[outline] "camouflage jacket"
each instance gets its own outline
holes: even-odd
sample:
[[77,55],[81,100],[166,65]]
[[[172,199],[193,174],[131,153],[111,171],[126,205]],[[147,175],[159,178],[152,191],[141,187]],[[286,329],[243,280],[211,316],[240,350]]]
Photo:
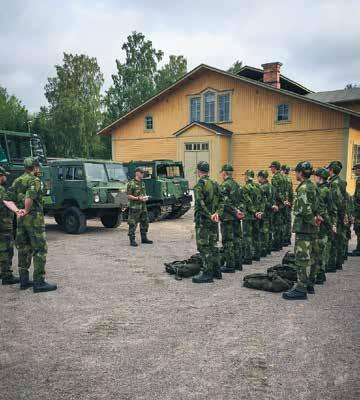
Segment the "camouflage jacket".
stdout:
[[273,203],[279,207],[279,208],[283,208],[284,206],[284,201],[287,200],[286,195],[286,184],[283,176],[280,172],[276,172],[273,176],[271,182],[271,183],[274,188],[275,194],[274,192],[275,203]]
[[[140,196],[146,196],[146,191],[144,181],[140,180],[133,179],[128,182],[127,187],[127,194],[130,195],[137,197]],[[136,209],[146,209],[146,203],[138,200],[129,200],[129,208]]]
[[1,184],[0,187],[0,232],[10,232],[13,230],[13,226],[14,214],[7,208],[3,202],[7,198],[5,189]]
[[208,175],[203,175],[198,181],[193,190],[194,190],[195,203],[194,208],[194,218],[196,223],[200,223],[205,220],[210,222],[211,215],[215,213],[219,209],[220,194],[220,190],[218,185],[214,180],[210,179]]
[[220,186],[220,200],[219,204],[218,213],[222,221],[236,220],[236,213],[239,208],[240,210],[238,193],[239,191],[239,186],[237,182],[231,177],[227,177],[224,181]]
[[317,214],[318,216],[319,202],[319,192],[315,184],[309,179],[306,179],[300,183],[296,190],[294,205],[294,217],[293,231],[297,234],[312,234],[317,232],[317,228],[314,223],[314,219]]
[[255,214],[258,212],[263,212],[265,207],[262,192],[259,185],[254,183],[252,180],[249,180],[244,184],[243,189],[246,201],[245,206],[245,220],[252,220],[256,219]]
[[339,176],[335,176],[331,177],[328,182],[329,187],[332,201],[333,201],[337,211],[338,219],[339,222],[343,220],[346,213],[347,204],[344,191],[344,186],[343,182],[345,181],[340,180]]
[[43,183],[40,178],[30,173],[25,171],[26,172],[15,180],[9,189],[7,195],[7,199],[12,201],[16,204],[19,209],[23,209],[25,206],[25,199],[28,198],[32,199],[33,203],[28,213],[33,213],[38,212],[43,213],[43,197],[45,194],[45,187]]
[[294,199],[294,197],[293,184],[291,179],[288,175],[284,175],[283,177],[285,182],[286,192],[286,199],[291,203],[293,203]]
[[275,201],[275,195],[273,186],[267,181],[264,182],[264,183],[260,185],[260,189],[262,190],[264,205],[264,214],[263,219],[267,220],[271,218],[272,210],[272,206],[274,205]]
[[356,187],[355,192],[353,198],[353,214],[357,223],[360,224],[360,177],[358,177],[356,183]]
[[318,215],[322,217],[324,221],[320,226],[319,231],[320,235],[326,235],[330,234],[332,226],[336,226],[337,218],[337,212],[336,207],[331,199],[331,195],[328,183],[327,182],[318,186],[319,194],[319,202]]

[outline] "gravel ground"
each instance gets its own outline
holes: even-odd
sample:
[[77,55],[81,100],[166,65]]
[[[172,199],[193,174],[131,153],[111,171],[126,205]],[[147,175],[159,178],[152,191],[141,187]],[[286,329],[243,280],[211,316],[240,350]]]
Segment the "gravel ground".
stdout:
[[49,219],[47,229],[49,246],[48,279],[59,284],[58,292],[34,294],[29,290],[21,292],[16,287],[0,286],[0,400],[101,399],[111,400],[144,399],[148,400],[209,399],[269,399],[354,400],[360,398],[359,370],[359,319],[360,259],[352,258],[346,263],[344,271],[329,275],[328,280],[323,287],[316,286],[316,294],[302,302],[285,302],[280,295],[250,290],[242,287],[242,277],[249,272],[258,272],[279,262],[284,251],[213,284],[196,286],[189,280],[176,281],[164,272],[163,262],[188,257],[195,252],[192,216],[191,212],[181,219],[150,224],[150,237],[156,241],[153,246],[128,247],[126,224],[114,230],[107,230],[96,222],[91,222],[86,233],[78,236],[66,235]]

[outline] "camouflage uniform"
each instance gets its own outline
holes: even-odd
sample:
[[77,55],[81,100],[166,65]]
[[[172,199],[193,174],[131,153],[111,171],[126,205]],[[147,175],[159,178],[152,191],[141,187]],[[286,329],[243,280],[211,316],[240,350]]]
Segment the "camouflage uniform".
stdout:
[[[133,200],[129,200],[128,231],[128,235],[131,240],[135,240],[135,235],[138,222],[140,225],[140,232],[142,237],[146,236],[149,226],[149,222],[146,203],[141,201]],[[145,184],[142,180],[132,179],[127,186],[127,194],[137,197],[140,196],[146,196]]]
[[274,193],[275,201],[274,205],[278,206],[279,210],[278,212],[274,212],[272,217],[273,239],[273,243],[272,248],[275,252],[282,248],[284,240],[284,204],[283,204],[286,199],[286,194],[284,191],[284,185],[285,187],[284,179],[280,171],[276,171],[273,175],[271,183],[274,188]]
[[[284,246],[291,244],[291,230],[292,225],[291,214],[291,206],[286,208],[286,205],[283,209],[284,227]],[[283,180],[284,178],[284,186],[286,195],[285,196],[288,201],[293,205],[294,197],[293,184],[291,179],[288,174],[291,168],[285,165],[281,167],[284,171]]]
[[[353,210],[354,226],[354,230],[357,237],[357,246],[355,250],[350,254],[353,255],[359,255],[360,257],[360,176],[358,176],[357,179],[355,192],[353,198]],[[356,165],[353,169],[355,169],[360,168],[360,165]]]
[[261,252],[261,256],[265,256],[271,253],[272,244],[271,225],[271,220],[273,212],[272,207],[274,203],[274,190],[272,186],[267,179],[268,175],[267,171],[260,171],[257,175],[266,178],[266,181],[260,184],[260,188],[262,191],[264,203],[264,213],[260,222],[260,230]]

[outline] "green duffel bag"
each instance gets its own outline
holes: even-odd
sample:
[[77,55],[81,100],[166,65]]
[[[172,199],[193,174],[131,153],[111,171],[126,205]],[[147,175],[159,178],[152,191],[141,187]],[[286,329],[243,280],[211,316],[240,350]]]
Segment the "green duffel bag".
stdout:
[[282,264],[287,265],[295,265],[295,254],[289,251],[287,252],[286,252],[282,260]]
[[175,275],[175,279],[188,278],[197,275],[201,272],[202,264],[201,256],[197,254],[190,257],[189,259],[180,261],[176,261],[169,263],[164,263],[166,272],[172,275]]
[[244,277],[244,281],[243,285],[248,288],[265,291],[272,292],[282,292],[288,290],[292,287],[293,283],[287,280],[282,278],[278,275],[274,273],[270,275],[266,273],[254,273]]
[[274,273],[278,275],[282,278],[290,281],[295,282],[297,281],[297,272],[295,268],[295,267],[283,264],[278,264],[274,266],[267,269],[267,273],[270,274],[274,274]]

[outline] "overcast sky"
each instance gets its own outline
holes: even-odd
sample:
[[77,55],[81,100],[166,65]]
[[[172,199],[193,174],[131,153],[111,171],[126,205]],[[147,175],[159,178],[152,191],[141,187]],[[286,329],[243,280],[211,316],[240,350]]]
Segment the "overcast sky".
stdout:
[[315,91],[340,89],[350,82],[360,82],[360,0],[300,0],[296,1],[230,0],[183,0],[179,1],[161,0],[65,1],[27,0],[0,0],[0,85],[6,87],[9,92],[19,97],[30,111],[37,111],[41,105],[47,104],[42,91],[47,79],[55,74],[54,65],[62,62],[62,52],[83,53],[97,58],[105,78],[105,88],[111,84],[111,74],[115,69],[115,58],[123,59],[121,45],[133,30],[141,31],[151,40],[156,48],[164,50],[166,58],[170,54],[182,54],[187,58],[189,70],[202,62],[226,70],[237,58],[248,65],[259,67],[263,62],[282,61],[282,73]]

